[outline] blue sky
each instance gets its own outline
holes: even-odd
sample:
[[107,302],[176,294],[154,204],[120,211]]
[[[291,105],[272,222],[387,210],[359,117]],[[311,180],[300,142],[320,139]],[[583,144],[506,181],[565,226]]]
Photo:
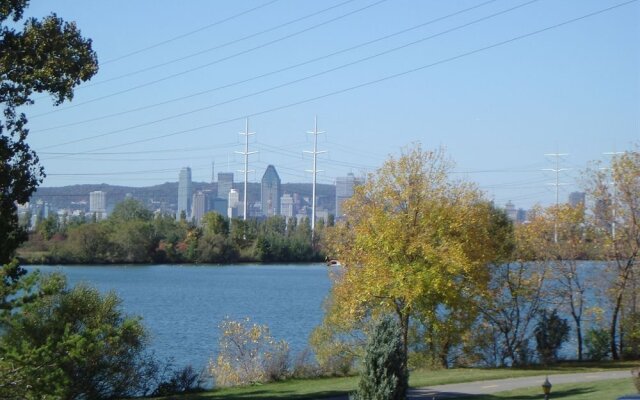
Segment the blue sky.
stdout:
[[154,0],[88,2],[59,0],[55,2],[33,1],[28,15],[42,16],[54,11],[66,20],[75,20],[84,35],[91,38],[101,64],[98,76],[78,89],[73,102],[54,108],[45,96],[27,109],[31,131],[30,140],[48,173],[44,186],[97,183],[145,186],[177,180],[180,167],[191,166],[195,181],[210,181],[213,161],[217,172],[242,170],[244,158],[234,152],[243,150],[244,117],[250,116],[250,151],[259,151],[250,157],[250,181],[258,181],[268,164],[274,164],[283,182],[311,182],[312,159],[302,151],[313,149],[312,123],[317,114],[320,131],[317,148],[328,151],[318,158],[318,182],[329,183],[351,171],[357,175],[373,171],[389,156],[419,141],[426,150],[442,146],[456,163],[455,176],[474,181],[499,205],[511,200],[519,207],[555,202],[554,173],[542,169],[555,168],[554,159],[545,153],[569,153],[561,159],[561,199],[580,187],[580,175],[590,160],[605,160],[604,152],[632,149],[640,140],[640,6],[635,2],[572,22],[577,18],[620,4],[625,0],[452,1],[384,0],[336,0],[319,2],[286,0],[216,1],[195,0],[186,2]]

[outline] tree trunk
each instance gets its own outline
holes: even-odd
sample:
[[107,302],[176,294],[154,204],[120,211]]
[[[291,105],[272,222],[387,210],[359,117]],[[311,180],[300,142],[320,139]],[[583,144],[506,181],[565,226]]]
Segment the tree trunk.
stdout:
[[618,321],[618,316],[620,311],[622,299],[622,292],[617,297],[615,306],[613,312],[610,328],[610,344],[612,359],[615,360],[619,360],[620,358],[618,350],[616,343],[616,332]]

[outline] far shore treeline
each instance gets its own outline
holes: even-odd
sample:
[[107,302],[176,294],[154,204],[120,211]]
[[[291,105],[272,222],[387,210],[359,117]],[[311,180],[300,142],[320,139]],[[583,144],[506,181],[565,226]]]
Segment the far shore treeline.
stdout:
[[[43,264],[184,263],[291,262],[321,261],[325,258],[316,245],[324,230],[323,220],[318,226],[314,244],[312,238],[309,220],[304,218],[299,224],[295,218],[287,220],[279,215],[262,220],[228,219],[213,211],[204,215],[202,227],[184,219],[176,220],[173,215],[155,215],[140,202],[131,198],[117,204],[109,218],[99,221],[71,220],[61,223],[55,215],[41,221],[30,235],[28,240],[18,251],[19,259],[26,264]],[[329,224],[334,224],[331,218]]]

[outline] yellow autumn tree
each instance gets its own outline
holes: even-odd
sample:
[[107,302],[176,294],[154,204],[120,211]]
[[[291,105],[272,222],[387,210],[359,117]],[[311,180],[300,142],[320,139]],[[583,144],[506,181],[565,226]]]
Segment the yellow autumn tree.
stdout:
[[407,351],[410,320],[419,314],[422,319],[435,318],[442,308],[465,309],[472,307],[475,295],[484,290],[491,274],[490,264],[502,255],[510,242],[510,225],[474,185],[450,179],[452,164],[445,156],[442,150],[424,151],[419,144],[405,150],[398,158],[390,157],[377,172],[369,175],[365,183],[355,189],[353,197],[344,204],[346,218],[325,233],[325,244],[330,255],[340,261],[344,268],[336,273],[325,321],[339,321],[343,328],[348,321],[356,326],[367,318],[389,313],[397,315],[403,334],[404,351]]

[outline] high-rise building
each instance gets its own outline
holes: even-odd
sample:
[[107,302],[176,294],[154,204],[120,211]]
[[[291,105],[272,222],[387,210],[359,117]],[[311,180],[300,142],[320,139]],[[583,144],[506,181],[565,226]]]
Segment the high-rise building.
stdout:
[[361,181],[355,177],[353,173],[348,173],[346,177],[336,177],[336,218],[339,219],[344,217],[343,204],[346,200],[352,197],[354,193],[354,187],[362,183]]
[[261,193],[262,211],[263,215],[268,217],[280,214],[280,190],[281,182],[274,165],[268,165],[268,166],[262,178],[261,185]]
[[239,194],[237,190],[233,189],[232,188],[229,192],[228,199],[228,206],[227,217],[230,218],[234,218],[239,216],[239,212],[238,207],[240,203],[239,200]]
[[506,204],[505,207],[505,212],[507,216],[511,221],[515,223],[517,220],[517,210],[514,204],[509,200]]
[[91,215],[95,215],[96,219],[98,220],[106,218],[106,192],[102,191],[95,191],[91,192],[90,191],[89,211]]
[[289,194],[285,194],[281,197],[280,202],[280,214],[288,219],[288,218],[292,218],[294,215],[294,202],[293,197]]
[[199,225],[200,225],[203,217],[207,210],[207,202],[206,195],[203,191],[198,191],[193,194],[192,207],[192,211],[191,218]]
[[186,217],[191,215],[192,190],[191,171],[189,167],[185,167],[180,170],[179,176],[178,189],[178,204],[176,216],[176,219],[179,220],[182,212],[184,211]]
[[568,202],[572,207],[576,207],[579,205],[584,205],[585,203],[585,192],[573,192],[569,194]]
[[234,180],[234,174],[231,172],[220,172],[218,174],[217,197],[228,201],[228,197],[229,193],[233,188]]

